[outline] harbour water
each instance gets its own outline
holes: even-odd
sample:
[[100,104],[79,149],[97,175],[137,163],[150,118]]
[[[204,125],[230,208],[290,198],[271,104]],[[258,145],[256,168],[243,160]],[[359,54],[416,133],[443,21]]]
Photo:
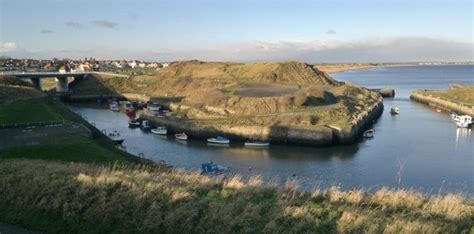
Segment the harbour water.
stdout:
[[[374,138],[351,145],[324,147],[311,147],[276,145],[261,149],[246,148],[241,144],[232,144],[228,147],[212,146],[201,140],[176,141],[172,136],[158,136],[143,132],[139,129],[128,129],[126,114],[110,111],[96,104],[72,105],[71,109],[80,113],[100,129],[119,131],[126,139],[123,144],[128,152],[157,161],[162,160],[179,168],[190,170],[199,170],[201,163],[210,161],[233,168],[231,172],[241,174],[243,178],[260,174],[264,179],[276,181],[283,184],[289,178],[298,179],[302,188],[309,191],[317,187],[326,188],[335,184],[347,190],[354,187],[372,190],[381,186],[413,188],[429,193],[450,192],[474,193],[474,130],[457,129],[447,113],[437,113],[427,106],[411,101],[408,96],[413,89],[447,89],[450,83],[456,83],[474,85],[474,66],[422,66],[418,67],[398,67],[380,68],[332,74],[335,79],[350,82],[371,88],[395,88],[396,97],[384,99],[385,111],[373,127],[376,133]],[[400,106],[401,114],[393,117],[390,113],[390,106]]]

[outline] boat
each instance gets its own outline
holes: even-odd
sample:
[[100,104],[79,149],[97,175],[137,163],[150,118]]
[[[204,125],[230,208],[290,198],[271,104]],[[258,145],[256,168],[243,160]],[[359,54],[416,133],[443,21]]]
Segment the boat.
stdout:
[[363,137],[366,138],[373,138],[375,134],[375,130],[373,129],[368,129],[370,130],[365,130],[367,131],[363,132]]
[[132,118],[131,120],[130,118],[128,122],[129,126],[130,127],[140,127],[141,123],[138,119]]
[[111,102],[109,105],[110,110],[115,111],[120,111],[120,107],[118,103],[116,102]]
[[177,133],[179,134],[175,134],[175,138],[178,140],[182,140],[185,141],[189,138],[188,137],[185,133]]
[[147,109],[150,111],[156,112],[160,111],[161,107],[161,106],[155,103],[151,103],[147,105]]
[[452,113],[451,114],[451,119],[456,122],[460,120],[459,119],[460,115],[454,112]]
[[229,144],[230,142],[230,140],[226,138],[221,136],[217,136],[216,138],[211,138],[207,139],[207,142],[215,144]]
[[249,147],[266,147],[270,145],[270,141],[268,140],[264,141],[258,140],[247,140],[244,144],[244,146]]
[[228,172],[232,169],[229,167],[227,167],[216,164],[211,161],[208,163],[202,163],[201,166],[201,174],[213,175],[217,175]]
[[143,120],[140,126],[140,127],[143,131],[147,131],[151,130],[152,127],[149,121],[145,120]]
[[395,106],[391,108],[390,113],[393,115],[400,114],[400,110],[399,107]]
[[472,123],[472,117],[468,115],[461,115],[456,118],[456,121],[455,121],[458,128],[468,128]]
[[167,128],[162,126],[155,128],[151,130],[152,133],[158,135],[167,135]]
[[107,134],[107,135],[111,140],[113,143],[117,144],[121,144],[123,143],[125,139],[121,136],[120,137],[120,133],[116,131],[114,131],[112,132]]

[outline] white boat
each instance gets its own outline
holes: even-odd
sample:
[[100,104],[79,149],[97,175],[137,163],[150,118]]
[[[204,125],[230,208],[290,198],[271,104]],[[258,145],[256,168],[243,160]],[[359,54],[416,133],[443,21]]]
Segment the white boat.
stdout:
[[167,128],[162,126],[155,128],[151,130],[152,133],[158,135],[167,135]]
[[123,143],[125,139],[121,136],[119,135],[121,134],[116,131],[114,131],[106,135],[111,139],[111,141],[116,144],[121,144]]
[[151,130],[152,127],[149,121],[145,120],[143,120],[140,126],[140,127],[143,131],[147,131]]
[[221,136],[217,136],[216,138],[211,138],[207,139],[207,142],[214,144],[229,144],[230,142],[230,140],[226,138]]
[[247,140],[244,144],[244,146],[249,147],[266,147],[270,145],[270,141],[266,140],[268,141],[252,140]]
[[155,103],[151,103],[147,105],[147,109],[150,111],[156,112],[160,111],[161,107],[161,106]]
[[139,127],[141,124],[141,122],[137,119],[131,119],[128,121],[129,127]]
[[393,115],[399,114],[400,112],[400,111],[399,107],[395,106],[391,108],[390,113]]
[[120,111],[120,107],[118,103],[114,102],[110,103],[109,106],[110,110],[115,111]]
[[457,127],[462,128],[468,128],[472,123],[472,117],[468,115],[461,115],[460,117],[459,115],[457,119],[456,117],[456,123]]
[[189,138],[188,137],[185,133],[178,133],[180,134],[175,134],[175,138],[178,140],[182,140],[185,141]]
[[370,130],[365,130],[367,131],[363,132],[363,137],[366,138],[373,138],[375,134],[375,130],[373,129],[368,129]]

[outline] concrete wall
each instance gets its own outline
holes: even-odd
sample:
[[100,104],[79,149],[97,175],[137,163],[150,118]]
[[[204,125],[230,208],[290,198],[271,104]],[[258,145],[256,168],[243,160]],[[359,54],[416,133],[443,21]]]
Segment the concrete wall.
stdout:
[[467,115],[474,116],[474,106],[469,106],[456,103],[452,102],[451,101],[430,95],[415,91],[411,94],[410,98],[415,101],[432,106],[439,107],[446,110],[451,111],[457,112],[461,114],[465,114]]

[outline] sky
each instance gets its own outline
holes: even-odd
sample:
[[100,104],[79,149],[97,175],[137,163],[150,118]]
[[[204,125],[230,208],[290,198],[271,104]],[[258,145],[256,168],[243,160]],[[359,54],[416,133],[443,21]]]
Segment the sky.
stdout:
[[473,61],[473,0],[363,0],[359,1],[341,0],[193,0],[171,0],[161,1],[137,0],[133,1],[113,0],[0,0],[0,55],[21,58],[49,59],[54,57],[75,59],[86,57],[101,59],[133,59],[153,61],[191,60],[248,62],[297,60],[314,63],[358,62],[466,61]]

